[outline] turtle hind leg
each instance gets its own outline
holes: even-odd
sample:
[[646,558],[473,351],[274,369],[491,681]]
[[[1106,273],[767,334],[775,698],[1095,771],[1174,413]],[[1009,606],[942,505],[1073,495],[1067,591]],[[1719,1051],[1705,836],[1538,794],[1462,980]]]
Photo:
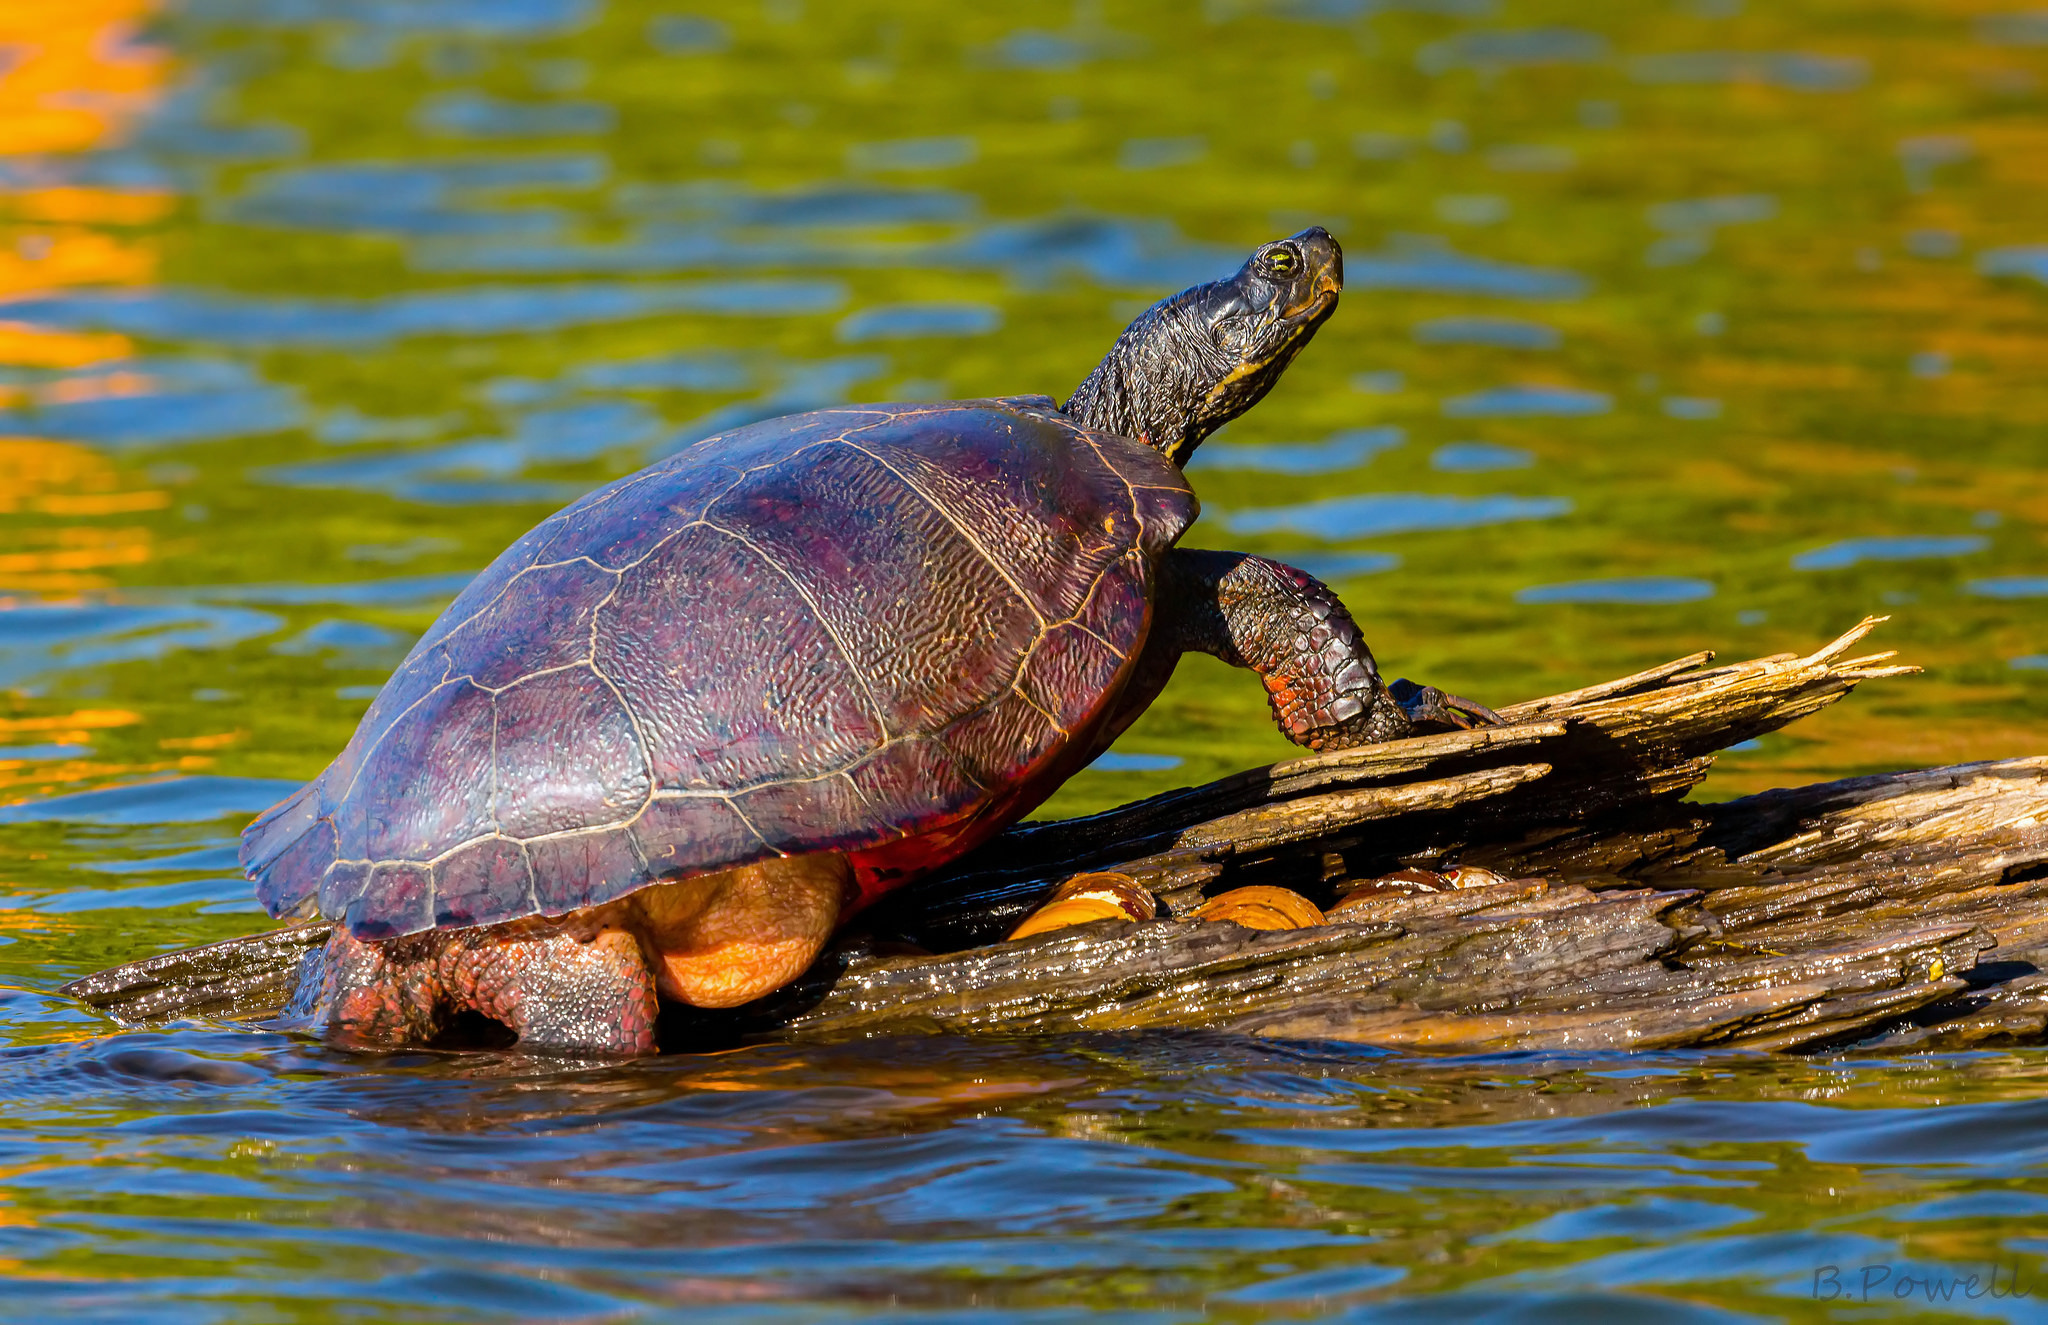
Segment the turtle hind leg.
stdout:
[[430,934],[380,941],[358,939],[339,923],[320,956],[318,991],[311,996],[310,1021],[330,1042],[352,1049],[391,1049],[428,1044],[440,1032],[444,1019],[438,965],[441,935]]
[[1382,680],[1371,652],[1350,613],[1327,585],[1302,571],[1271,559],[1241,553],[1176,549],[1163,560],[1160,602],[1172,633],[1163,643],[1167,650],[1205,652],[1258,673],[1264,681],[1275,722],[1290,740],[1312,749],[1333,749],[1393,739],[1425,731],[1482,725],[1499,720],[1485,707],[1429,688],[1398,681],[1392,691]]
[[638,938],[613,924],[528,921],[453,936],[440,964],[444,1011],[451,1013],[473,1012],[510,1028],[522,1050],[610,1056],[637,1056],[658,1052],[656,1029],[658,1006],[654,979]]
[[653,953],[660,992],[686,1005],[710,1009],[736,1007],[775,991],[803,974],[817,959],[855,893],[846,857],[832,852],[791,857],[774,857],[715,873],[648,887],[624,900],[637,912],[637,926]]
[[466,1041],[490,1042],[489,1027],[464,1026],[479,1017],[503,1026],[524,1050],[627,1056],[657,1052],[655,984],[637,938],[613,925],[526,921],[488,928],[433,932],[392,940],[362,941],[338,927],[326,950],[314,1020],[329,1041],[347,1048],[386,1049],[427,1046],[454,1032]]

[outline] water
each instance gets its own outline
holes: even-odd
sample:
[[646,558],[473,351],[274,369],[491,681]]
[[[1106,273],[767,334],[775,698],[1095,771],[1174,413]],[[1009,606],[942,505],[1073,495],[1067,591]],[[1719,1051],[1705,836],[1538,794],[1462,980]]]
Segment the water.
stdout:
[[[1190,542],[1286,555],[1341,584],[1387,668],[1498,704],[1712,647],[1740,657],[1811,646],[1873,610],[1895,616],[1879,639],[1929,668],[1723,758],[1706,797],[1899,766],[2048,752],[2048,208],[2048,12],[2009,6],[1312,0],[1030,5],[634,5],[623,0],[93,1],[0,12],[0,1100],[0,1318],[208,1320],[1012,1317],[1809,1318],[1880,1311],[2032,1319],[2048,1296],[2041,1055],[2030,1050],[1920,1059],[1675,1056],[1450,1060],[1164,1036],[985,1045],[938,1038],[608,1067],[501,1057],[360,1059],[233,1027],[118,1033],[49,992],[80,971],[261,926],[231,859],[238,827],[334,753],[406,644],[495,551],[568,497],[719,428],[840,401],[1069,390],[1146,301],[1232,267],[1255,242],[1321,222],[1348,246],[1346,301],[1273,398],[1219,437],[1192,472],[1208,509]],[[1285,755],[1250,679],[1195,658],[1145,719],[1047,809],[1079,812]]]

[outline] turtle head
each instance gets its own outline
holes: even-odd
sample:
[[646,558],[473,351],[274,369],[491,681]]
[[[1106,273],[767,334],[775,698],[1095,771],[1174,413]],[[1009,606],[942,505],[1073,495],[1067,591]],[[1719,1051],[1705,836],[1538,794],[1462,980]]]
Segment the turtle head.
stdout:
[[1260,401],[1336,307],[1342,283],[1342,251],[1334,238],[1319,226],[1260,246],[1233,276],[1181,292],[1148,308],[1123,332],[1109,353],[1062,407],[1065,413],[1086,426],[1141,439],[1183,465],[1204,438]]

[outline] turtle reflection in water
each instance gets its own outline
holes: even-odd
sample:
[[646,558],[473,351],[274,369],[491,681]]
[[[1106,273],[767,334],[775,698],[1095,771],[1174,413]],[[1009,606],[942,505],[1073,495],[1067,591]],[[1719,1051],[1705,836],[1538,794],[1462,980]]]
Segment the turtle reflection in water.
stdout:
[[1201,439],[1260,400],[1336,307],[1343,277],[1338,243],[1315,227],[1257,249],[1236,275],[1168,298],[1141,314],[1063,407],[1044,397],[842,407],[763,422],[710,438],[585,497],[521,537],[464,591],[405,658],[333,765],[245,831],[241,859],[272,916],[330,916],[335,936],[304,972],[296,1005],[339,1044],[395,1046],[428,1042],[461,1013],[501,1021],[528,1047],[624,1054],[653,1051],[658,999],[731,1007],[778,989],[809,967],[840,922],[884,892],[942,866],[1021,818],[1105,748],[1160,694],[1183,651],[1201,650],[1260,674],[1283,733],[1320,750],[1495,720],[1485,708],[1426,687],[1383,684],[1355,622],[1327,586],[1261,556],[1173,548],[1198,508],[1181,468]]

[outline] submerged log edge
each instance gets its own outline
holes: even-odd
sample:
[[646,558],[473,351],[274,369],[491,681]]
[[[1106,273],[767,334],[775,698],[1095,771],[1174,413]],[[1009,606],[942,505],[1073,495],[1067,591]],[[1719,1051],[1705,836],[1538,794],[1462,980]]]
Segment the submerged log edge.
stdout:
[[[668,1048],[944,1032],[990,1034],[1191,1029],[1446,1052],[1649,1049],[1714,1046],[1780,1051],[1849,1045],[1913,1050],[2048,1040],[2048,778],[2048,757],[1863,777],[1698,806],[1681,802],[1722,749],[1820,710],[1865,681],[1913,672],[1886,654],[1848,656],[1882,618],[1869,618],[1819,651],[1717,666],[1706,651],[1634,675],[1502,709],[1507,725],[1306,756],[1077,819],[1025,824],[869,912],[809,974],[768,1000],[724,1013],[671,1009],[663,1021]],[[63,990],[127,1025],[190,1017],[254,1022],[276,1016],[329,924],[319,921],[145,959],[70,982]],[[1330,925],[1271,932],[1185,918],[1207,895],[1253,882],[1292,886],[1321,905],[1399,867],[1484,866],[1478,885],[1418,894],[1364,889]],[[1100,922],[1008,943],[999,940],[1062,879],[1082,869],[1119,869],[1160,897],[1161,919]]]

